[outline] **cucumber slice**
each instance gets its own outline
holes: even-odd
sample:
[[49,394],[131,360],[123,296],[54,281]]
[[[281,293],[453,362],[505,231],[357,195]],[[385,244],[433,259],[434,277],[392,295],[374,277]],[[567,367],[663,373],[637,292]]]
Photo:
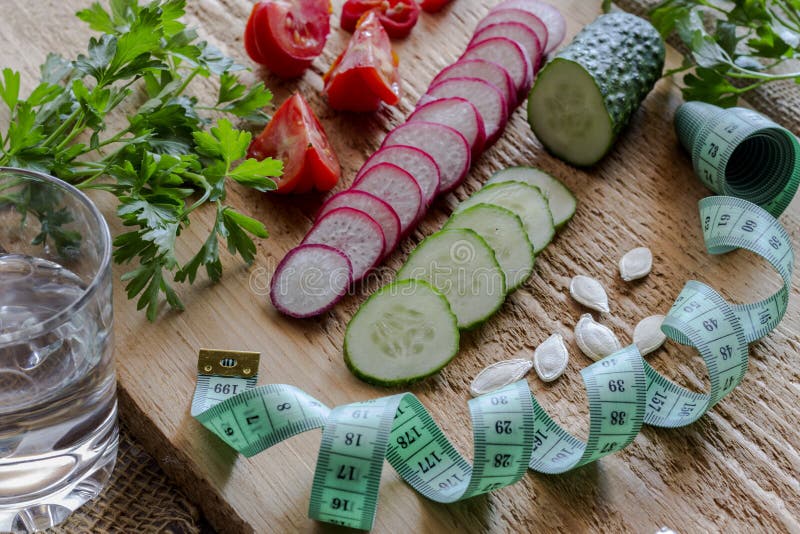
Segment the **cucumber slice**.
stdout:
[[496,205],[510,210],[520,218],[527,233],[528,239],[533,246],[534,253],[538,254],[552,239],[555,234],[553,219],[546,200],[538,188],[521,182],[506,182],[486,186],[473,195],[458,206],[456,213],[461,212],[472,206],[482,203]]
[[422,279],[428,282],[445,296],[458,320],[458,327],[464,329],[475,327],[495,313],[503,303],[506,293],[505,277],[490,246],[476,232],[466,229],[453,229],[438,232],[425,239],[409,257],[406,263],[397,274],[397,279]]
[[519,166],[504,169],[497,172],[488,180],[486,184],[501,183],[512,181],[522,182],[537,187],[548,202],[556,229],[560,229],[571,219],[575,212],[577,204],[577,200],[570,190],[560,181],[542,170],[530,167]]
[[516,289],[526,281],[533,271],[535,256],[533,249],[523,225],[519,217],[508,209],[499,206],[488,204],[478,204],[453,215],[443,229],[463,228],[472,230],[482,237],[493,250],[496,258],[505,276],[507,294]]
[[603,96],[593,77],[577,63],[557,57],[541,71],[528,99],[528,118],[535,135],[550,152],[561,159],[577,166],[589,166],[599,161],[611,147],[616,137],[611,119],[605,107]]
[[367,299],[349,323],[344,337],[344,357],[347,367],[358,377],[367,382],[384,386],[404,385],[419,380],[435,373],[452,360],[459,348],[459,332],[456,319],[445,297],[426,282],[421,280],[402,280],[383,287]]

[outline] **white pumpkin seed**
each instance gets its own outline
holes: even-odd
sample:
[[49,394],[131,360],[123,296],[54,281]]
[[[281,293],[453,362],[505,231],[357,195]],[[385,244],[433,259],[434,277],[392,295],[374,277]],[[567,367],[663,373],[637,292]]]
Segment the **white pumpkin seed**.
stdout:
[[568,360],[568,352],[561,334],[554,333],[537,347],[534,353],[533,361],[534,369],[542,381],[549,382],[554,380],[561,376],[567,368]]
[[621,278],[625,281],[630,281],[645,277],[651,272],[653,260],[652,252],[646,247],[637,247],[626,253],[619,261],[619,267]]
[[570,285],[570,294],[579,303],[589,308],[602,312],[609,312],[608,297],[602,285],[596,280],[590,277],[582,275],[579,275],[572,278]]
[[635,326],[633,337],[634,343],[637,347],[641,355],[644,356],[654,351],[663,345],[666,340],[666,336],[661,330],[661,326],[665,318],[665,315],[653,315],[642,320]]
[[524,377],[534,364],[530,360],[525,358],[513,359],[497,362],[486,367],[475,377],[470,387],[470,391],[473,396],[479,396],[490,392],[517,381]]
[[621,345],[616,335],[606,326],[596,322],[590,314],[583,314],[576,325],[575,330],[575,335],[577,344],[584,354],[593,360],[597,361],[621,349]]

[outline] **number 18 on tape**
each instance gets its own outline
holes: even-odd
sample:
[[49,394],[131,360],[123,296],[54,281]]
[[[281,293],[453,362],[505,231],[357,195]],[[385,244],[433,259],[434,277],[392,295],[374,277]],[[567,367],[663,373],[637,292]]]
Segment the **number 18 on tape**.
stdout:
[[671,340],[697,348],[707,366],[711,386],[709,394],[690,391],[668,380],[643,360],[635,346],[629,346],[581,370],[588,396],[590,420],[588,440],[579,440],[554,422],[532,395],[525,380],[468,401],[473,430],[474,460],[471,465],[454,447],[418,399],[410,392],[329,408],[295,386],[275,384],[256,387],[258,354],[201,350],[198,381],[192,405],[192,415],[234,449],[249,457],[298,433],[317,428],[323,428],[310,499],[309,515],[316,520],[367,530],[374,524],[384,458],[418,492],[436,502],[451,503],[516,483],[529,469],[548,474],[564,473],[630,445],[643,424],[664,427],[681,427],[697,420],[741,382],[747,367],[748,344],[766,335],[777,326],[786,311],[794,259],[790,238],[783,227],[765,210],[745,200],[731,197],[710,197],[700,201],[700,215],[706,247],[714,255],[742,247],[764,257],[780,274],[784,284],[775,294],[759,302],[741,305],[728,304],[715,290],[700,282],[688,281],[664,320],[662,329]]

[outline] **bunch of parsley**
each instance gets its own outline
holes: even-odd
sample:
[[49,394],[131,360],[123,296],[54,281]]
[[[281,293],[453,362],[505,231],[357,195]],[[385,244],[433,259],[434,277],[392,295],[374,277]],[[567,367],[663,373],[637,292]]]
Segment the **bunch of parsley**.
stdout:
[[[0,135],[0,165],[33,169],[54,175],[82,189],[98,189],[114,194],[119,200],[117,214],[129,230],[114,239],[114,260],[119,263],[134,262],[135,268],[123,275],[129,299],[138,297],[138,309],[146,308],[147,318],[155,320],[162,294],[172,308],[184,309],[171,282],[193,282],[202,266],[214,282],[221,278],[220,239],[225,239],[229,251],[251,264],[257,251],[251,236],[268,237],[264,224],[225,205],[226,185],[230,180],[259,191],[273,190],[275,183],[268,177],[282,173],[281,161],[244,159],[252,134],[235,129],[229,120],[221,118],[213,128],[208,114],[227,114],[260,124],[267,122],[262,108],[271,102],[272,95],[261,82],[249,88],[240,82],[236,72],[242,69],[181,22],[186,0],[157,0],[142,6],[135,0],[110,0],[109,11],[96,3],[76,15],[102,36],[90,38],[87,52],[71,61],[52,53],[41,67],[41,82],[24,100],[20,95],[20,73],[5,68],[0,81],[0,97],[10,111],[10,123]],[[60,228],[72,219],[68,212],[52,210],[53,203],[20,194],[16,208],[32,212],[43,223],[39,240],[51,239],[58,249],[73,247],[81,236]],[[175,256],[176,237],[191,223],[190,213],[208,204],[216,210],[216,220],[207,239],[195,256],[182,265]],[[219,88],[216,102],[204,104],[186,91],[196,77],[217,78]],[[111,132],[105,121],[116,111],[115,117],[127,116],[126,127]]]
[[667,74],[695,69],[684,76],[684,97],[688,100],[700,100],[726,107],[734,106],[742,94],[772,81],[790,79],[800,83],[800,72],[779,72],[774,69],[786,61],[796,58],[800,52],[800,0],[664,0],[651,11],[651,21],[665,38],[675,31],[688,50],[683,65]]

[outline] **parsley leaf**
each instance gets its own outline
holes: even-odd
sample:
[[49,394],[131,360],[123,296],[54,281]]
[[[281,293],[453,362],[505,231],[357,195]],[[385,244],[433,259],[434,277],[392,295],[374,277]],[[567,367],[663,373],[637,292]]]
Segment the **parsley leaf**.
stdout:
[[[97,1],[76,15],[100,35],[89,38],[87,50],[72,61],[51,53],[41,67],[41,82],[25,99],[20,93],[20,73],[5,68],[0,75],[0,100],[9,109],[7,126],[0,133],[0,166],[19,166],[53,174],[83,189],[102,189],[117,196],[119,203],[116,213],[126,230],[114,239],[114,261],[132,267],[121,277],[128,295],[152,322],[158,317],[162,302],[179,311],[184,307],[173,283],[195,282],[200,267],[204,267],[210,280],[217,281],[222,275],[219,240],[225,240],[228,250],[249,264],[255,260],[256,248],[253,238],[268,237],[264,224],[225,205],[227,184],[234,182],[256,191],[271,191],[283,169],[281,161],[245,159],[252,134],[237,128],[225,117],[215,124],[203,113],[225,114],[262,125],[268,119],[262,109],[271,103],[272,95],[261,82],[247,87],[236,74],[242,68],[182,23],[186,0],[155,0],[145,5],[136,0],[109,0],[107,8]],[[53,209],[56,198],[40,198],[30,192],[13,200],[17,209],[38,219],[42,228],[35,241],[50,241],[65,258],[74,253],[84,236],[66,228],[72,218],[68,212]],[[209,208],[216,210],[215,222],[200,249],[184,264],[175,247],[196,210]],[[216,101],[205,102],[188,92],[196,76],[218,80],[219,90]],[[127,113],[127,126],[117,131],[108,130],[109,117]]]
[[787,79],[800,83],[800,72],[785,72],[772,69],[785,61],[795,58],[800,52],[800,3],[796,0],[736,0],[729,2],[709,0],[663,0],[650,11],[651,21],[665,38],[675,32],[688,50],[686,57],[690,63],[667,74],[695,68],[694,72],[685,75],[683,93],[686,99],[701,100],[726,107],[737,105],[739,96],[766,83]]

